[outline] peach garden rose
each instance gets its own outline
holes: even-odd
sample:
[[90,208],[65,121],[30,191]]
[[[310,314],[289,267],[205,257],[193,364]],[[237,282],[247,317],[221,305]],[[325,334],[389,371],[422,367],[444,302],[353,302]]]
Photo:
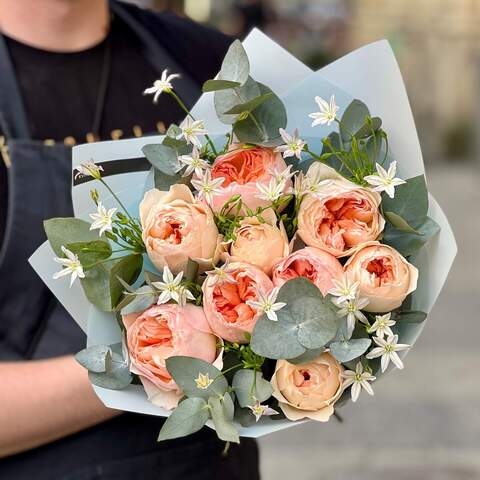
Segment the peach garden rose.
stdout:
[[251,333],[262,312],[254,310],[246,301],[257,301],[260,294],[268,294],[273,289],[273,285],[269,277],[260,269],[250,264],[238,262],[233,262],[228,265],[226,271],[231,281],[220,278],[214,275],[208,275],[202,287],[203,295],[203,306],[207,320],[213,333],[221,338],[232,342],[247,343],[247,334]]
[[247,217],[242,220],[240,225],[235,232],[236,238],[231,242],[229,255],[231,260],[249,263],[261,268],[265,273],[269,275],[274,264],[289,254],[289,242],[282,222],[277,220],[275,213],[272,209],[267,209],[262,213],[263,223],[256,217]]
[[177,406],[182,393],[166,369],[165,360],[172,356],[188,356],[201,359],[208,362],[214,362],[217,355],[217,338],[213,335],[207,322],[202,308],[189,304],[182,307],[176,304],[153,305],[145,311],[123,316],[123,322],[126,329],[126,336],[131,364],[130,369],[132,373],[139,375],[140,379],[151,402],[166,409],[171,409]]
[[[226,154],[216,158],[211,171],[213,179],[221,177],[225,178],[220,188],[220,193],[214,196],[212,206],[213,210],[217,212],[221,210],[223,206],[232,196],[240,194],[245,205],[254,210],[258,207],[268,206],[268,202],[257,197],[258,193],[257,183],[267,185],[273,177],[273,171],[282,172],[288,167],[281,154],[275,152],[273,148],[259,147],[246,147],[235,143]],[[285,194],[291,186],[291,179],[285,182],[284,190]]]
[[326,422],[334,412],[334,404],[340,397],[342,393],[342,377],[343,367],[330,353],[324,352],[317,358],[309,362],[301,364],[292,364],[285,360],[277,360],[275,372],[272,377],[271,382],[274,397],[278,400],[279,406],[287,418],[293,421],[308,418],[319,421]]
[[299,277],[304,277],[308,279],[318,287],[324,296],[330,291],[333,286],[332,279],[340,279],[343,274],[343,268],[337,258],[326,251],[313,247],[306,247],[294,252],[274,265],[272,272],[272,280],[275,286],[280,287],[287,281]]
[[298,215],[298,235],[309,246],[321,248],[338,257],[351,255],[356,246],[368,241],[377,240],[383,230],[385,222],[379,211],[379,207],[381,200],[380,194],[370,189],[359,186],[349,181],[328,166],[315,162],[307,172],[307,178],[314,178],[331,181],[319,186],[315,194],[308,194],[301,204]]
[[142,237],[149,257],[153,264],[161,271],[167,264],[173,273],[177,273],[185,270],[189,257],[200,264],[201,269],[205,270],[219,255],[223,237],[218,232],[211,209],[205,204],[196,200],[187,186],[182,184],[174,184],[168,192],[152,189],[146,193],[139,207],[141,223],[143,232]]
[[412,265],[399,253],[392,247],[375,242],[369,242],[364,245],[353,254],[346,263],[344,267],[346,273],[352,281],[359,281],[359,295],[369,300],[369,304],[364,308],[365,311],[378,313],[383,312],[389,312],[399,307],[403,302],[409,293],[413,292],[417,288],[418,272],[417,268]]

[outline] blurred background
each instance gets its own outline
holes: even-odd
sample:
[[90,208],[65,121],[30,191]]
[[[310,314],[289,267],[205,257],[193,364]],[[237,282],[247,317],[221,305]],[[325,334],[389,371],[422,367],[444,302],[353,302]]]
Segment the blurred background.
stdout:
[[375,40],[387,38],[393,47],[406,83],[423,150],[430,190],[443,207],[454,229],[459,247],[459,254],[443,292],[429,319],[423,334],[406,360],[406,369],[389,376],[377,385],[374,399],[362,396],[355,406],[349,405],[342,411],[343,423],[307,424],[265,437],[260,440],[263,479],[359,480],[368,479],[468,480],[480,478],[480,359],[478,343],[480,332],[480,265],[476,242],[480,235],[480,107],[480,0],[143,0],[134,2],[150,8],[168,9],[214,26],[232,35],[243,37],[253,26],[257,26],[311,67],[318,68],[352,50]]

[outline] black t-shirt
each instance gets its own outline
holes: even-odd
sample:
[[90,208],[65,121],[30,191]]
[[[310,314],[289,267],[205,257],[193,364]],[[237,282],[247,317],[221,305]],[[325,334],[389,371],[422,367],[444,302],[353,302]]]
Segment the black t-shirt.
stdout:
[[[99,135],[101,140],[116,138],[125,138],[158,132],[163,133],[169,124],[185,116],[171,96],[163,94],[157,104],[153,104],[152,97],[142,95],[144,89],[152,85],[153,81],[160,76],[142,53],[139,39],[119,18],[113,18],[107,39],[90,49],[73,53],[50,52],[31,47],[10,38],[5,39],[15,70],[26,112],[32,138],[45,141],[85,143],[92,134],[100,80],[104,71],[106,49],[110,48],[111,67]],[[216,74],[231,39],[223,34],[169,14],[152,15],[149,11],[133,10],[134,14],[147,26],[163,45],[199,84]],[[7,179],[5,164],[0,160],[0,246],[3,240],[7,205]]]

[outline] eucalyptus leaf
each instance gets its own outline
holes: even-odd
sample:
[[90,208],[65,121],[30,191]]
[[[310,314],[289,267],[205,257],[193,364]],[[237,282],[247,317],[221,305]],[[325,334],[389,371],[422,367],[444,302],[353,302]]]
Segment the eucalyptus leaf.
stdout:
[[341,118],[340,131],[341,136],[344,141],[350,141],[350,135],[355,135],[364,126],[366,118],[370,116],[369,108],[364,103],[357,99],[354,99],[347,107]]
[[364,150],[368,157],[372,165],[374,165],[380,161],[380,154],[382,151],[383,140],[383,136],[381,131],[377,131],[375,134],[368,138]]
[[230,393],[226,392],[223,397],[221,401],[223,405],[225,416],[229,421],[233,421],[234,418],[235,408],[234,402]]
[[179,165],[176,150],[168,145],[162,144],[147,144],[142,149],[142,151],[148,160],[153,166],[164,174],[170,176],[175,176],[179,169]]
[[365,353],[371,344],[371,340],[366,338],[353,338],[344,341],[334,342],[330,343],[329,347],[330,349],[330,353],[341,363],[350,361],[359,357]]
[[99,238],[98,232],[90,230],[91,224],[83,220],[68,217],[66,218],[52,218],[44,221],[43,225],[49,242],[55,254],[59,257],[65,257],[60,247],[70,244],[81,242],[90,242],[97,241]]
[[65,247],[78,256],[80,262],[84,267],[109,258],[112,253],[111,245],[106,241],[98,240],[87,242],[82,242],[68,243]]
[[384,214],[385,218],[398,230],[408,233],[419,235],[419,232],[409,225],[408,222],[399,215],[393,212],[386,211]]
[[133,377],[129,370],[127,363],[124,360],[122,356],[110,350],[110,351],[106,356],[106,371],[101,373],[97,373],[89,370],[89,379],[92,384],[105,388],[115,390],[120,390],[125,388],[132,382]]
[[241,83],[236,81],[224,80],[212,79],[206,81],[203,85],[202,90],[204,93],[216,91],[221,90],[229,89],[241,86]]
[[162,441],[172,439],[183,437],[194,433],[200,430],[205,424],[209,418],[209,411],[206,401],[202,398],[197,397],[184,399],[172,412],[163,425],[159,434],[158,441]]
[[242,104],[254,99],[261,95],[260,86],[250,76],[243,86],[232,89],[216,91],[214,97],[214,105],[217,116],[222,123],[229,124],[234,124],[238,117],[238,115],[228,115],[224,113],[239,104]]
[[168,191],[172,185],[179,183],[183,183],[181,174],[172,175],[168,175],[155,168],[154,169],[154,184],[156,189],[163,191]]
[[143,257],[139,254],[131,254],[123,257],[118,261],[114,263],[110,271],[109,280],[109,289],[110,293],[111,309],[115,308],[121,299],[123,291],[123,285],[120,283],[119,278],[123,279],[126,283],[131,284],[135,282],[141,272],[143,264]]
[[256,423],[256,419],[252,411],[248,408],[242,408],[238,406],[235,409],[235,420],[243,427],[250,427]]
[[192,282],[196,283],[197,278],[199,270],[199,264],[195,261],[190,258],[188,258],[188,260],[185,273],[185,277],[187,282]]
[[262,104],[272,96],[272,92],[269,92],[258,96],[247,102],[236,105],[229,110],[223,113],[227,115],[236,114],[242,114],[251,112]]
[[106,345],[93,345],[78,352],[75,356],[76,361],[85,368],[89,371],[101,373],[106,371],[106,356],[110,351],[110,347]]
[[427,315],[425,312],[419,311],[399,311],[392,314],[393,319],[398,323],[421,323],[426,320]]
[[232,421],[227,418],[222,403],[218,397],[211,397],[207,400],[210,407],[211,414],[217,435],[221,440],[228,442],[240,443],[239,435],[238,431]]
[[370,120],[371,124],[365,120],[364,124],[355,132],[355,137],[358,139],[363,139],[371,136],[375,134],[380,129],[382,124],[382,120],[378,117],[371,117]]
[[255,404],[255,399],[261,402],[267,400],[272,394],[273,390],[269,382],[263,378],[263,373],[247,369],[241,369],[236,372],[232,382],[232,386],[235,392],[238,402],[242,408]]
[[295,358],[291,359],[288,360],[289,363],[296,364],[300,364],[309,362],[317,358],[325,351],[325,350],[324,346],[320,348],[307,350],[305,353]]
[[[166,359],[166,368],[177,384],[182,390],[187,397],[200,397],[206,399],[213,395],[219,396],[223,396],[228,388],[228,383],[221,371],[208,362],[195,358],[183,356],[174,356]],[[209,379],[214,381],[206,388],[199,388],[195,380],[201,375],[208,375]]]
[[287,116],[285,106],[278,96],[268,87],[258,82],[261,95],[271,94],[263,103],[250,112],[247,118],[237,120],[234,125],[233,130],[236,136],[240,142],[271,145],[280,139],[279,128],[286,128],[287,122]]
[[243,85],[247,80],[250,72],[250,66],[248,56],[242,44],[239,40],[235,40],[230,46],[224,58],[218,77],[219,80],[226,80],[239,83]]
[[146,285],[139,288],[132,294],[126,296],[133,298],[128,304],[121,309],[121,314],[126,315],[138,312],[142,312],[148,308],[156,302],[156,294],[150,286]]

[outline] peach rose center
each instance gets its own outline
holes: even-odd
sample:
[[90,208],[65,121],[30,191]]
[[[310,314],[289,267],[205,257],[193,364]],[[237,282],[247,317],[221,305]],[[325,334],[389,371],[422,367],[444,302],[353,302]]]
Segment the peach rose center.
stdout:
[[322,239],[324,244],[340,250],[344,250],[346,245],[349,248],[357,244],[357,240],[356,236],[351,236],[350,232],[369,229],[374,219],[374,216],[371,207],[367,201],[363,199],[344,197],[346,198],[337,198],[329,200],[324,203],[323,216],[317,225],[317,233]]
[[287,268],[281,273],[282,277],[286,278],[291,279],[299,277],[305,277],[313,283],[315,283],[318,277],[317,273],[318,273],[311,263],[311,262],[305,259],[296,259],[289,264]]
[[394,281],[394,269],[391,260],[387,257],[380,257],[369,261],[366,263],[365,268],[371,275],[372,280],[375,287],[379,287],[386,284],[392,284]]
[[262,177],[266,173],[265,156],[265,151],[260,149],[253,148],[238,151],[227,156],[212,167],[212,178],[224,177],[225,180],[221,187],[225,187],[234,182],[240,185],[256,181]]
[[256,314],[255,310],[245,303],[248,300],[255,300],[257,296],[255,285],[255,281],[247,275],[234,275],[236,278],[236,284],[226,282],[216,285],[213,292],[213,300],[216,310],[221,314],[225,321],[231,324],[246,324],[250,322]]

